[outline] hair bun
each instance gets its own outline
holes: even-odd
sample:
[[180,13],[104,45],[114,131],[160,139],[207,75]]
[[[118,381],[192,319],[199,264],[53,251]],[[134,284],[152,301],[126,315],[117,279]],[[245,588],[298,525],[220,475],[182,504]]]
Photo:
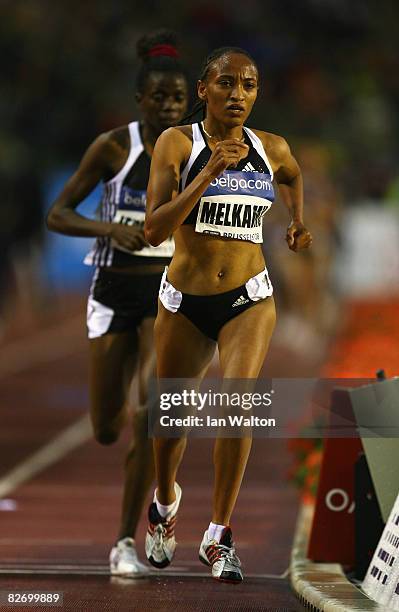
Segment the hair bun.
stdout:
[[161,29],[150,33],[139,39],[136,46],[138,57],[145,62],[154,57],[166,56],[168,57],[177,58],[179,54],[177,48],[177,34],[171,30],[165,29]]
[[157,44],[149,50],[148,55],[149,57],[166,56],[177,58],[179,54],[177,50],[173,45],[167,44]]

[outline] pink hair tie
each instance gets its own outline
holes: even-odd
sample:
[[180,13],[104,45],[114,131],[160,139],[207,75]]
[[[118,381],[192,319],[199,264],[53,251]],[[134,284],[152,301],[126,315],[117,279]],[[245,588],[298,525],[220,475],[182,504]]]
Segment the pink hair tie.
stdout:
[[168,56],[176,58],[179,56],[177,49],[172,45],[168,44],[158,44],[151,48],[148,54],[149,57],[164,56]]

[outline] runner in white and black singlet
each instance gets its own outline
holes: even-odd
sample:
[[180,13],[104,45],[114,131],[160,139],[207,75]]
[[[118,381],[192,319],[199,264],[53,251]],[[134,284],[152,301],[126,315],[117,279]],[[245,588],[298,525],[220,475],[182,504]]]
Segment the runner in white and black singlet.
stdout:
[[[176,248],[171,264],[164,272],[159,293],[160,302],[155,327],[158,375],[160,379],[186,378],[201,380],[218,346],[223,379],[257,379],[265,358],[275,323],[273,292],[262,252],[262,220],[274,200],[273,179],[279,186],[281,195],[292,217],[287,232],[288,247],[294,251],[308,247],[313,240],[303,224],[303,190],[300,170],[285,140],[278,136],[244,126],[256,99],[258,90],[258,71],[255,63],[246,51],[233,47],[217,49],[207,58],[198,82],[198,94],[203,112],[203,122],[169,129],[162,134],[154,150],[148,192],[145,235],[150,243],[156,245],[173,233]],[[214,450],[215,475],[212,518],[199,549],[200,560],[210,566],[213,578],[229,582],[241,582],[242,576],[241,565],[233,544],[230,520],[235,505],[251,446],[251,437],[216,438]],[[157,486],[149,512],[149,526],[146,538],[146,555],[155,567],[164,567],[171,562],[176,547],[174,528],[182,491],[175,479],[186,445],[186,437],[153,439]]]
[[[78,169],[54,203],[48,215],[48,226],[52,230],[71,235],[96,237],[93,247],[84,262],[95,267],[87,308],[87,324],[90,343],[90,410],[95,438],[103,445],[115,442],[126,419],[130,388],[134,374],[138,375],[138,401],[132,414],[133,426],[132,442],[126,460],[124,492],[121,521],[118,538],[110,554],[110,573],[134,577],[148,572],[148,568],[138,560],[134,538],[143,503],[153,478],[152,448],[147,433],[147,389],[149,378],[155,374],[155,357],[153,343],[153,327],[157,309],[157,297],[162,270],[173,254],[175,244],[169,234],[158,247],[149,246],[143,232],[150,161],[155,142],[163,130],[180,122],[187,108],[187,82],[183,66],[177,58],[176,35],[163,29],[141,39],[136,46],[142,63],[137,78],[137,100],[142,120],[100,135],[87,150]],[[104,182],[98,220],[89,220],[74,210],[100,181]]]

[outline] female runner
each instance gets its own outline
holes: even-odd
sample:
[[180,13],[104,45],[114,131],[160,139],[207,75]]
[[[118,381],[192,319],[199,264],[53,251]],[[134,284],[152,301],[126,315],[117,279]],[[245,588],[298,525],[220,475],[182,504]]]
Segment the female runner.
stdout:
[[[202,378],[218,345],[223,378],[257,378],[264,361],[275,323],[273,292],[262,253],[262,219],[274,200],[273,177],[278,185],[291,216],[286,238],[290,249],[295,251],[309,246],[312,239],[303,224],[303,192],[300,170],[285,140],[278,136],[244,126],[256,99],[258,90],[258,69],[248,53],[240,48],[226,47],[214,51],[206,61],[198,83],[198,95],[204,111],[204,122],[167,129],[159,138],[153,154],[147,200],[145,235],[150,244],[157,245],[173,232],[176,248],[170,267],[164,273],[159,293],[160,301],[155,327],[158,377],[163,378]],[[241,564],[235,552],[229,523],[238,494],[251,446],[251,437],[215,439],[214,466],[215,474],[212,519],[200,545],[199,559],[210,566],[214,578],[230,582],[240,582],[242,578]],[[149,512],[149,526],[146,538],[146,555],[155,567],[165,567],[172,559],[176,545],[173,529],[182,492],[175,478],[187,443],[184,438],[154,438],[154,451],[157,486]]]
[[[163,130],[179,122],[187,109],[187,82],[183,67],[177,59],[176,38],[173,32],[162,30],[142,38],[136,46],[142,64],[138,74],[136,100],[140,108],[141,120],[100,135],[88,148],[77,170],[67,183],[50,210],[47,221],[49,229],[73,236],[96,236],[96,242],[84,262],[95,267],[87,308],[87,321],[90,352],[90,410],[95,439],[105,446],[116,441],[126,418],[129,388],[137,371],[138,377],[138,404],[133,414],[133,439],[126,459],[124,490],[121,521],[118,538],[110,554],[111,574],[135,576],[149,571],[137,558],[134,536],[146,494],[153,478],[152,450],[147,433],[147,386],[149,377],[155,373],[155,360],[153,344],[153,328],[161,273],[173,254],[174,240],[167,235],[156,248],[147,244],[143,231],[150,160],[156,140]],[[101,220],[89,220],[74,210],[97,185],[102,180],[104,188],[101,203]]]

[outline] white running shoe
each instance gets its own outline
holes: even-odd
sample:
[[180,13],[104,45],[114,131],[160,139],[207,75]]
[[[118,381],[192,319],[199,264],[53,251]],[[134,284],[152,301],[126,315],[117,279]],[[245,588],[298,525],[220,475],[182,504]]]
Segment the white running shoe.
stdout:
[[170,564],[175,553],[176,545],[174,530],[177,519],[177,513],[181,499],[182,491],[179,485],[175,481],[175,487],[176,501],[172,512],[165,517],[161,517],[159,513],[155,502],[156,496],[154,492],[154,499],[149,508],[148,515],[149,523],[145,543],[145,550],[148,561],[154,566],[158,568],[164,568]]
[[212,577],[220,581],[234,583],[242,582],[243,578],[241,567],[241,563],[235,551],[234,544],[230,527],[225,527],[219,543],[213,539],[209,539],[207,530],[205,531],[204,536],[199,549],[199,560],[212,568]]
[[117,543],[111,550],[109,559],[110,561],[110,570],[112,575],[116,575],[134,578],[144,576],[149,574],[149,568],[139,561],[137,554],[134,538],[126,537],[117,542]]

